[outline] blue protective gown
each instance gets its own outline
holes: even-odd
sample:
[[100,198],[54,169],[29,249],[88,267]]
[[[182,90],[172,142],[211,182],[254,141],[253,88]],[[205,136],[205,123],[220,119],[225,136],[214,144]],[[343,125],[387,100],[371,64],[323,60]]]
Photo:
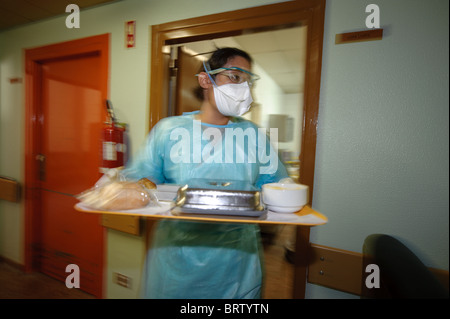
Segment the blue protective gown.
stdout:
[[[161,220],[157,224],[151,246],[148,252],[145,268],[143,293],[145,298],[188,299],[212,298],[217,299],[260,298],[262,279],[262,271],[259,226],[252,224],[205,223],[176,220]],[[128,178],[137,179],[147,177],[157,184],[172,183],[180,185],[189,184],[190,180],[200,178],[249,182],[259,189],[262,184],[278,181],[289,176],[265,135],[258,135],[258,127],[253,123],[242,118],[233,118],[228,125],[219,126],[206,124],[195,120],[194,112],[163,119],[157,123],[150,133],[144,145],[123,173]],[[269,157],[270,152],[276,156]],[[231,132],[238,133],[234,137]]]

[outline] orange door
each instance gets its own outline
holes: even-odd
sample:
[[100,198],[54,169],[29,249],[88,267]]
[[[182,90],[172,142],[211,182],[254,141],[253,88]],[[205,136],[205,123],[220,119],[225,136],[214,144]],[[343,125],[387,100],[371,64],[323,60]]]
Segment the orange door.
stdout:
[[77,264],[80,270],[80,289],[97,296],[101,296],[102,290],[104,233],[98,215],[90,215],[77,212],[72,208],[77,202],[74,196],[94,185],[99,176],[101,126],[105,118],[105,103],[102,90],[104,86],[101,77],[101,60],[98,52],[76,56],[60,57],[45,61],[40,64],[41,83],[40,106],[40,153],[41,165],[40,174],[41,204],[39,225],[41,225],[39,246],[40,252],[40,271],[64,281],[69,274],[64,271],[69,264]]

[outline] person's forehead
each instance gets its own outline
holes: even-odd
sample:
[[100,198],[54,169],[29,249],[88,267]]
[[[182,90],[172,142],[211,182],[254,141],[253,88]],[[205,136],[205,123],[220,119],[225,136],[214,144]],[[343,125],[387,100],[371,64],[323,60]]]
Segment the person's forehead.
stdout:
[[235,56],[231,58],[227,60],[227,62],[223,67],[229,68],[234,67],[238,67],[245,70],[250,71],[251,69],[251,65],[248,60],[240,56]]

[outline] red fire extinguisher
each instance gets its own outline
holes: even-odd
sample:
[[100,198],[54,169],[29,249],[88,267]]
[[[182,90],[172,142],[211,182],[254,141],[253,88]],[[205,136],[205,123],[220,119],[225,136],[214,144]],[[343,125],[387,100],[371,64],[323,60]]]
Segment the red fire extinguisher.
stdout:
[[108,120],[104,124],[102,132],[101,160],[100,171],[101,173],[105,173],[108,169],[123,166],[126,164],[128,151],[127,126],[125,123],[118,123],[117,121],[110,101],[106,99],[106,103],[108,114]]

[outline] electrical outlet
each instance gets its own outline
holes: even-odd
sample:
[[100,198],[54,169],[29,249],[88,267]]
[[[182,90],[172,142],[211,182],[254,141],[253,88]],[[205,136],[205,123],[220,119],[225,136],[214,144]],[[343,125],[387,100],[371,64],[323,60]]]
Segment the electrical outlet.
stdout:
[[131,278],[122,274],[118,273],[113,273],[113,279],[115,283],[126,288],[131,288]]

